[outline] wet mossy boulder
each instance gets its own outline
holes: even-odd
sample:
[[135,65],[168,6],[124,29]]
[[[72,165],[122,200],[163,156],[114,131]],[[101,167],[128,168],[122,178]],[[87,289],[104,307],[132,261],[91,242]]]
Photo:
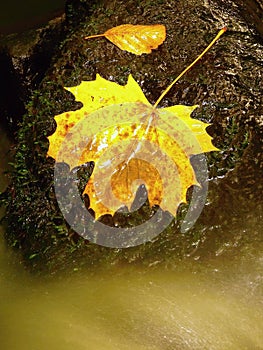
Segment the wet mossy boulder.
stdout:
[[[73,15],[74,21],[38,88],[32,95],[18,133],[16,152],[10,186],[3,197],[7,210],[5,219],[7,227],[6,239],[12,245],[20,248],[27,263],[38,269],[58,270],[66,266],[72,269],[91,266],[132,263],[153,266],[157,264],[174,265],[178,260],[198,255],[202,249],[205,256],[209,246],[209,254],[214,254],[226,241],[232,239],[231,233],[244,220],[248,220],[262,208],[262,123],[262,73],[262,40],[252,22],[246,23],[239,8],[232,1],[171,1],[159,0],[117,1],[112,2],[102,1],[86,9],[83,2],[81,17],[77,12]],[[214,145],[221,150],[207,155],[209,175],[209,190],[206,204],[197,223],[186,233],[180,232],[180,225],[187,211],[187,205],[182,205],[178,211],[178,215],[163,232],[151,241],[136,247],[121,249],[108,248],[91,243],[74,232],[63,218],[58,206],[54,189],[54,168],[55,160],[46,156],[49,145],[47,137],[56,131],[54,116],[63,112],[80,108],[81,104],[75,102],[74,97],[63,87],[79,85],[82,80],[94,80],[97,73],[110,81],[125,84],[130,73],[138,83],[150,102],[154,103],[163,91],[186,66],[190,64],[207,45],[223,25],[227,25],[228,30],[220,40],[192,70],[187,73],[166,96],[162,102],[163,107],[177,104],[198,105],[193,117],[212,124],[207,130],[213,138]],[[104,32],[111,27],[124,23],[141,24],[163,23],[167,29],[167,38],[162,46],[148,55],[137,56],[119,49],[104,38],[85,41],[85,36]],[[146,202],[131,220],[136,223],[151,216],[153,211]],[[114,218],[106,217],[99,219],[112,226],[115,220],[125,225],[126,216],[119,213]],[[242,234],[237,244],[243,245]],[[82,178],[79,174],[79,187]],[[191,188],[188,196],[191,201]]]

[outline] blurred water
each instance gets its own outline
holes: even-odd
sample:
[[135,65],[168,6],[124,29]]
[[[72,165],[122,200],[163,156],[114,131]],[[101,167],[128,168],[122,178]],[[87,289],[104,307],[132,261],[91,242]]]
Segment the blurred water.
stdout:
[[231,268],[231,262],[226,274],[200,266],[198,271],[193,271],[193,266],[182,268],[180,272],[164,271],[140,271],[128,268],[121,270],[113,269],[109,275],[99,271],[95,275],[79,274],[74,276],[51,279],[39,279],[28,275],[19,265],[19,261],[15,258],[17,264],[10,264],[10,259],[15,259],[2,248],[1,252],[0,297],[2,301],[0,327],[1,350],[28,350],[74,350],[99,350],[106,349],[110,350],[183,349],[262,349],[263,340],[262,327],[263,323],[261,294],[255,291],[257,287],[255,281],[251,283],[250,266],[243,266],[242,276],[238,276]]

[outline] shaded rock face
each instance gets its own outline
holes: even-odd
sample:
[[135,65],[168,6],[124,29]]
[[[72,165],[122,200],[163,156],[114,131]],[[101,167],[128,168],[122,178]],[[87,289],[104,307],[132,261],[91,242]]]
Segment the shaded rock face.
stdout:
[[262,20],[263,14],[263,4],[261,0],[235,0],[234,2],[239,9],[241,16],[249,23],[255,28],[259,35],[263,38],[263,24]]
[[86,20],[88,16],[92,13],[92,6],[99,2],[95,0],[91,1],[73,0],[66,0],[65,5],[66,20],[68,25],[72,27],[76,26],[81,22]]
[[30,30],[24,33],[12,34],[0,38],[0,73],[1,77],[5,83],[1,85],[0,111],[2,120],[4,124],[11,133],[17,130],[18,124],[21,120],[22,116],[25,112],[25,106],[28,102],[32,93],[38,86],[50,65],[53,56],[58,49],[59,43],[66,33],[65,20],[63,16],[51,21],[45,27],[34,30]]
[[23,102],[24,96],[23,90],[21,88],[21,83],[20,78],[14,69],[11,56],[4,50],[0,53],[0,74],[2,82],[0,90],[0,110],[1,120],[6,126],[9,131],[12,127],[15,121],[17,121],[19,115],[21,117],[25,112],[25,107]]
[[[22,247],[25,257],[33,257],[30,261],[39,268],[44,263],[52,269],[64,264],[79,265],[89,257],[89,264],[111,261],[118,262],[144,261],[148,265],[157,260],[164,264],[189,255],[194,256],[200,252],[205,256],[208,250],[212,256],[226,241],[242,248],[248,238],[239,231],[242,221],[248,223],[262,212],[263,165],[262,158],[262,89],[263,59],[260,29],[243,15],[243,8],[238,2],[226,1],[126,1],[117,1],[101,1],[91,8],[86,1],[75,2],[73,8],[76,12],[69,22],[72,26],[65,37],[44,78],[27,106],[27,113],[18,134],[18,143],[13,180],[6,199],[8,203],[7,220],[9,227],[7,238],[11,243]],[[196,225],[186,235],[180,234],[180,221],[188,207],[182,206],[178,212],[178,219],[153,241],[141,246],[120,251],[92,245],[78,237],[65,222],[57,206],[53,186],[53,172],[54,160],[45,156],[49,145],[46,137],[55,132],[54,116],[65,111],[77,109],[81,105],[62,87],[78,85],[83,80],[94,80],[97,73],[109,80],[125,85],[129,73],[139,83],[149,101],[153,104],[163,91],[187,65],[191,63],[213,38],[220,28],[226,25],[229,29],[222,38],[191,71],[178,82],[162,101],[162,107],[176,104],[199,105],[193,117],[212,124],[207,130],[214,139],[214,144],[221,150],[207,155],[210,181],[207,203]],[[149,55],[136,56],[120,50],[104,38],[84,41],[85,36],[104,32],[111,27],[124,23],[143,24],[163,23],[167,29],[167,40]],[[82,19],[82,23],[76,23],[78,18]],[[81,15],[78,7],[81,2]],[[142,213],[151,213],[148,209]],[[107,222],[113,222],[107,216]]]

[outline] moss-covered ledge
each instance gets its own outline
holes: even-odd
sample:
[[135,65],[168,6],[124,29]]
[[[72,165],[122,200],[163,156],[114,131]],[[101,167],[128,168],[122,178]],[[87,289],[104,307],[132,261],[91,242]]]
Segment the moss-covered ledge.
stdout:
[[[176,265],[176,261],[194,256],[201,250],[205,254],[215,254],[219,246],[229,239],[226,230],[230,231],[243,220],[249,220],[254,210],[262,205],[262,110],[262,82],[260,78],[262,71],[262,46],[250,24],[246,24],[234,8],[227,8],[218,1],[205,2],[201,1],[128,1],[117,0],[113,2],[103,1],[88,10],[86,19],[76,25],[77,15],[58,52],[53,58],[49,69],[39,86],[32,94],[18,132],[16,151],[10,185],[7,192],[2,195],[2,201],[6,206],[6,238],[10,245],[21,249],[26,264],[38,270],[58,270],[67,266],[71,269],[105,265],[131,263],[152,266],[157,264]],[[222,24],[227,24],[228,32],[197,66],[188,73],[169,93],[163,102],[163,107],[175,104],[199,105],[194,117],[213,124],[207,129],[220,151],[207,155],[210,181],[207,203],[196,225],[184,235],[180,231],[180,223],[187,210],[187,206],[180,206],[178,213],[178,221],[173,220],[170,226],[152,241],[137,247],[122,249],[107,248],[90,243],[72,231],[63,218],[56,201],[53,181],[54,159],[47,157],[48,137],[56,130],[54,116],[65,111],[79,108],[72,95],[62,87],[78,85],[81,80],[94,80],[96,72],[110,80],[125,84],[130,73],[140,85],[150,102],[154,102],[163,90],[202,50],[215,35]],[[146,24],[163,23],[167,29],[167,38],[164,44],[150,55],[135,56],[120,50],[104,39],[85,41],[84,36],[103,32],[114,25],[125,23]],[[139,220],[146,215],[152,215],[147,203],[133,220]],[[242,246],[242,237],[237,243]]]

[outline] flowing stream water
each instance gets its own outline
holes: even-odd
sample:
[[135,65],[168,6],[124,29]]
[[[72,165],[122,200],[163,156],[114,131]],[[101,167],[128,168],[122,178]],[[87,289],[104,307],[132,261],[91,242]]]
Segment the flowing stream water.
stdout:
[[[215,258],[201,262],[193,260],[184,261],[175,268],[170,270],[127,267],[112,268],[109,272],[99,271],[91,273],[80,272],[43,277],[33,276],[24,269],[17,254],[5,246],[2,228],[0,244],[0,334],[1,350],[113,350],[182,350],[186,349],[229,350],[250,350],[263,349],[262,276],[263,262],[260,249],[252,252],[248,246],[247,252],[219,255]],[[6,153],[9,147],[6,136],[2,131],[0,136],[1,144],[1,173],[7,167]],[[254,226],[239,228],[252,235],[259,227],[256,219]],[[1,190],[6,184],[6,178],[1,175]]]

